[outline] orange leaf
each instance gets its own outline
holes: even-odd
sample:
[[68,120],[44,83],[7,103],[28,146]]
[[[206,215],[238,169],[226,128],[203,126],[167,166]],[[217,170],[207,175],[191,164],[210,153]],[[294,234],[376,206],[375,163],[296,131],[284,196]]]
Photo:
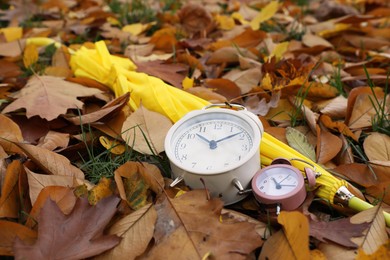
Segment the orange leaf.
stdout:
[[3,186],[1,187],[0,208],[0,218],[18,218],[20,207],[20,202],[19,198],[18,185],[19,175],[23,170],[21,162],[18,160],[13,160],[8,166],[5,175]]
[[323,114],[323,115],[320,116],[320,122],[326,127],[333,130],[337,130],[340,133],[346,136],[348,136],[357,141],[358,138],[356,136],[349,128],[345,123],[338,121],[333,121],[331,117]]
[[34,243],[37,237],[37,232],[30,229],[25,226],[18,223],[2,220],[0,220],[0,255],[4,255],[13,256],[14,254],[14,247],[13,249],[15,239],[19,239],[25,242],[26,244],[30,244]]
[[321,129],[318,125],[317,128],[317,148],[316,152],[317,162],[321,164],[325,164],[331,160],[338,154],[341,149],[342,145],[342,143],[341,139],[331,133],[327,130],[325,129]]
[[23,140],[22,132],[17,124],[6,116],[2,114],[0,114],[0,146],[2,146],[6,152],[20,152],[22,151],[11,142],[22,142]]
[[235,83],[228,79],[218,78],[214,79],[206,79],[204,83],[205,87],[209,88],[213,90],[217,93],[222,95],[228,99],[229,100],[230,100],[237,97],[242,93],[238,87]]

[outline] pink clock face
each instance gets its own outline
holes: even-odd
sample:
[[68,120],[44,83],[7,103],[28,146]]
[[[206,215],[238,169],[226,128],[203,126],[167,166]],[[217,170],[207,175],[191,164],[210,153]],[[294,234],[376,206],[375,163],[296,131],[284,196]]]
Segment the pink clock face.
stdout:
[[302,202],[302,196],[305,197],[305,189],[304,182],[302,174],[298,170],[291,166],[287,165],[278,165],[272,165],[262,169],[253,177],[252,184],[252,188],[254,192],[255,197],[262,203],[268,204],[269,203],[286,203],[287,200],[290,205],[292,201],[296,201],[298,205]]

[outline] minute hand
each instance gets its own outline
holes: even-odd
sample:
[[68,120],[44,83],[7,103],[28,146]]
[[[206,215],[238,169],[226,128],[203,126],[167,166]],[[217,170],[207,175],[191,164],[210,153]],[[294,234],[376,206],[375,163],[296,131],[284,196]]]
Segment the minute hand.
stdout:
[[243,132],[240,132],[233,134],[220,139],[216,141],[217,143],[228,139],[233,137],[237,135],[242,133]]

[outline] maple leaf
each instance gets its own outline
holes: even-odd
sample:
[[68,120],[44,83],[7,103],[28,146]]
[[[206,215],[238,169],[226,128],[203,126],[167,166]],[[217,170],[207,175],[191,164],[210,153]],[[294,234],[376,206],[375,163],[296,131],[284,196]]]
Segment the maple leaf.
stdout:
[[37,115],[49,121],[56,119],[59,115],[64,114],[71,108],[75,109],[82,108],[83,104],[77,97],[81,97],[90,96],[101,93],[101,91],[93,88],[87,88],[75,83],[68,82],[60,78],[49,76],[32,76],[27,83],[25,87],[12,96],[16,99],[1,112],[6,113],[11,112],[22,108],[26,108],[26,113],[27,119]]
[[116,207],[120,199],[117,197],[112,196],[98,202],[95,206],[89,205],[88,200],[83,198],[78,199],[72,211],[69,215],[64,215],[55,202],[50,199],[48,199],[42,209],[38,218],[38,238],[35,244],[31,245],[27,244],[19,239],[15,239],[14,250],[16,259],[81,259],[97,255],[117,245],[120,241],[119,237],[112,235],[104,235],[103,230],[116,212]]

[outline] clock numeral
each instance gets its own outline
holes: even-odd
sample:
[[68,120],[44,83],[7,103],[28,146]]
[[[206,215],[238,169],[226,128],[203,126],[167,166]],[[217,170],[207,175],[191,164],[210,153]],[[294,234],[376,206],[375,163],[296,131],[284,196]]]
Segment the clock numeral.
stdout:
[[243,133],[241,134],[239,134],[239,140],[244,140],[245,136],[245,134]]
[[243,144],[241,147],[242,152],[243,151],[247,151],[248,149],[248,145],[247,144]]
[[264,188],[264,186],[260,186],[260,188],[258,189],[263,190]]
[[197,135],[193,134],[188,134],[187,137],[187,139],[195,139],[195,136]]
[[183,161],[187,160],[187,154],[182,154],[180,160]]
[[214,129],[217,130],[221,130],[222,128],[222,123],[215,123],[214,125]]
[[206,170],[211,170],[213,168],[212,165],[210,165],[206,167]]
[[234,128],[232,126],[230,129],[230,132],[233,132]]
[[228,167],[229,165],[229,163],[224,163],[224,167]]
[[191,165],[192,163],[192,168],[196,168],[195,167],[197,164],[197,162],[192,162]]
[[200,126],[199,128],[199,132],[204,132],[202,133],[206,132],[206,127],[204,126]]
[[238,156],[238,161],[242,160],[241,159],[241,155]]
[[181,143],[179,147],[181,148],[179,149],[185,149],[187,145],[186,143]]

